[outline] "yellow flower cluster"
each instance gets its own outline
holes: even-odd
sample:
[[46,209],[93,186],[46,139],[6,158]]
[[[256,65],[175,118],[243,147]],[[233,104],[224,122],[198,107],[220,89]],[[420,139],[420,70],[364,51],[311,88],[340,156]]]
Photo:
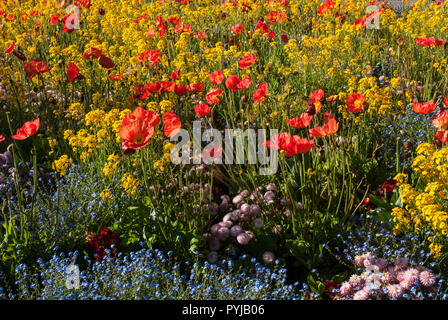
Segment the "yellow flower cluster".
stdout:
[[417,148],[417,152],[418,156],[413,161],[413,168],[420,178],[420,182],[423,186],[420,191],[406,182],[406,175],[402,174],[398,174],[395,178],[398,182],[401,201],[404,206],[403,208],[397,207],[393,209],[392,214],[394,218],[395,226],[395,233],[405,232],[410,230],[416,232],[425,232],[430,231],[431,236],[427,239],[431,242],[430,249],[436,256],[440,256],[443,246],[443,241],[447,240],[448,230],[448,204],[447,200],[448,156],[448,148],[437,149],[436,147],[428,143],[422,143]]
[[115,200],[115,197],[112,196],[112,194],[111,190],[107,189],[104,189],[100,194],[101,199],[105,202],[111,202]]
[[134,175],[130,173],[125,173],[121,180],[123,185],[123,187],[128,194],[133,195],[137,193],[138,189],[138,188],[141,184],[140,183]]
[[66,172],[73,164],[73,162],[71,158],[70,158],[66,155],[62,155],[61,157],[53,162],[52,168],[62,176],[64,176]]
[[107,158],[107,161],[103,169],[103,173],[105,177],[111,176],[115,171],[118,166],[119,162],[120,164],[119,156],[112,154]]

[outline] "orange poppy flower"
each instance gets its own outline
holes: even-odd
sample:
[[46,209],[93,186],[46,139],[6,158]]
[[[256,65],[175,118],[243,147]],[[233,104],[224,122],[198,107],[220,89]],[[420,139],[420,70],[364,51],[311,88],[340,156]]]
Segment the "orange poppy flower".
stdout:
[[324,126],[312,128],[313,129],[309,129],[310,136],[313,137],[320,138],[326,136],[331,135],[338,131],[339,125],[339,123],[333,118],[332,118],[328,120],[328,121]]
[[26,73],[28,74],[27,79],[29,80],[33,78],[35,76],[41,73],[47,72],[47,71],[51,70],[52,67],[46,66],[43,61],[39,61],[39,62],[32,60],[29,61],[31,62],[23,64],[23,67]]
[[17,130],[16,134],[11,137],[12,138],[16,140],[24,140],[35,134],[39,128],[40,123],[40,119],[39,118],[35,119],[37,120],[25,122],[21,128]]
[[222,83],[225,77],[222,71],[220,70],[216,70],[209,75],[209,79],[212,84],[218,85]]
[[285,19],[285,15],[281,10],[280,12],[276,11],[273,11],[269,12],[266,18],[271,22],[276,23],[276,22],[280,22],[280,23],[284,21]]
[[181,122],[177,116],[176,114],[170,112],[166,112],[163,116],[164,132],[165,136],[169,137],[173,137],[177,135],[177,134],[180,130],[181,126]]
[[69,61],[69,66],[66,72],[67,76],[69,80],[69,83],[73,82],[79,75],[79,68],[74,64],[70,62]]
[[217,88],[213,89],[211,89],[206,95],[206,99],[208,104],[210,105],[219,103],[220,101],[219,97],[222,96],[222,90]]
[[422,114],[426,114],[434,111],[436,107],[435,103],[434,105],[434,100],[432,100],[428,102],[420,102],[422,103],[414,102],[412,105],[413,110],[417,113]]
[[121,73],[117,75],[109,75],[109,79],[112,81],[116,81],[120,80],[123,76],[123,73]]
[[348,108],[348,112],[354,113],[358,113],[363,111],[366,109],[367,105],[365,102],[365,96],[359,93],[353,93],[348,96],[346,103]]
[[433,126],[439,129],[443,129],[444,130],[448,129],[448,109],[447,109],[439,111],[439,112],[434,118],[432,122]]
[[261,83],[253,95],[253,100],[255,100],[257,102],[261,102],[267,99],[265,97],[268,92],[268,86],[267,82],[262,82],[264,83]]
[[314,116],[307,114],[309,113],[304,113],[299,117],[298,117],[291,119],[286,119],[286,121],[291,127],[296,128],[305,128],[309,126],[313,117]]
[[139,58],[139,62],[141,63],[145,61],[150,61],[151,63],[151,65],[155,65],[159,62],[161,54],[159,50],[149,50],[140,54]]
[[127,114],[123,119],[121,125],[122,127],[126,126],[135,121],[140,120],[147,122],[149,125],[154,127],[157,126],[160,120],[160,116],[155,112],[151,110],[146,110],[140,107],[137,107],[131,114]]
[[124,147],[136,150],[142,149],[142,148],[150,143],[150,139],[154,133],[154,126],[152,126],[146,121],[140,119],[131,122],[125,126],[122,126],[119,132],[120,136],[123,140]]
[[448,130],[438,130],[435,136],[435,138],[439,141],[443,143],[447,143],[448,141]]
[[321,4],[321,5],[318,9],[318,14],[321,15],[325,14],[328,10],[333,9],[335,7],[335,3],[331,0],[326,0],[325,3]]
[[195,112],[198,117],[202,117],[207,116],[210,112],[211,108],[206,104],[199,104],[194,107]]
[[243,69],[244,69],[255,63],[258,59],[257,58],[254,54],[251,54],[247,56],[244,56],[240,59],[238,63],[240,68]]

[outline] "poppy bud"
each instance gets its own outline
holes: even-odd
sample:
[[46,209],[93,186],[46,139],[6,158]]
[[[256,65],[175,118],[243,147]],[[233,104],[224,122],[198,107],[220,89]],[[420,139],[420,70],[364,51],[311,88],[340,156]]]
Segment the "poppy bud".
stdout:
[[26,61],[27,59],[25,55],[22,52],[15,50],[14,49],[13,53],[18,59],[22,61]]
[[135,149],[132,149],[125,146],[124,141],[122,144],[122,149],[121,147],[123,154],[127,155],[131,155],[135,153]]

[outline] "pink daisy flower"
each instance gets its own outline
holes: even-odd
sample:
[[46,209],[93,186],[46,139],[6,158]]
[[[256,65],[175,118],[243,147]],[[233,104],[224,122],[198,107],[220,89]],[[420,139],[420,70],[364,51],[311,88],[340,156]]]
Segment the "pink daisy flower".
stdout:
[[428,287],[430,287],[434,285],[436,281],[432,273],[428,271],[424,271],[420,273],[419,278],[419,279],[423,286]]
[[401,285],[393,284],[391,285],[389,285],[385,288],[387,289],[387,293],[389,296],[389,297],[398,299],[399,298],[401,297],[403,293],[403,289],[399,286]]
[[349,282],[345,282],[341,285],[340,290],[341,295],[345,296],[351,294],[352,290],[352,287]]
[[356,292],[353,297],[353,300],[366,300],[368,299],[370,295],[370,291],[366,288],[363,288],[363,289]]

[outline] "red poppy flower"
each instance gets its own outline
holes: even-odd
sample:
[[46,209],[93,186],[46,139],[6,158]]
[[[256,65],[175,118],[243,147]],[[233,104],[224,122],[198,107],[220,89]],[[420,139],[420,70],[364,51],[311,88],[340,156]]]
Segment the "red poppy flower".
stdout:
[[284,149],[289,143],[289,141],[291,137],[289,133],[287,132],[283,132],[275,135],[269,140],[268,140],[262,144],[270,149],[275,150],[284,150]]
[[29,61],[31,62],[23,64],[23,67],[26,73],[28,74],[27,79],[29,80],[33,78],[35,76],[41,73],[47,72],[47,71],[51,70],[52,67],[46,66],[43,61],[39,61],[39,62],[32,60]]
[[219,97],[222,96],[222,90],[217,88],[213,89],[211,89],[206,95],[206,99],[208,104],[210,105],[219,103],[220,101]]
[[59,21],[60,15],[61,14],[55,14],[51,16],[50,21],[50,25],[57,25]]
[[186,86],[176,84],[174,88],[174,91],[177,96],[183,96],[187,94],[188,92],[188,90]]
[[142,149],[142,148],[150,143],[150,139],[154,133],[154,127],[149,122],[139,119],[127,123],[125,126],[122,126],[119,132],[122,139],[125,147],[136,150]]
[[101,55],[99,59],[99,64],[103,67],[107,69],[110,69],[115,67],[115,65],[111,58],[104,56],[106,55]]
[[226,88],[231,89],[229,90],[234,91],[238,90],[237,86],[241,81],[236,75],[232,75],[228,77],[225,83]]
[[299,117],[298,117],[291,119],[286,119],[286,121],[291,127],[296,128],[305,128],[309,126],[313,117],[314,116],[307,114],[309,113],[304,113]]
[[354,24],[355,26],[360,25],[363,27],[365,26],[366,22],[366,18],[361,18],[356,20],[355,20]]
[[270,11],[267,16],[267,20],[274,23],[279,22],[281,23],[282,22],[285,20],[285,15],[281,10],[280,12],[276,11]]
[[365,102],[365,98],[362,94],[358,93],[353,93],[348,96],[346,103],[348,108],[348,112],[355,113],[363,112],[366,109],[367,105]]
[[445,107],[448,107],[448,96],[446,97],[445,98],[443,102]]
[[181,122],[177,116],[176,114],[170,112],[166,112],[163,116],[164,132],[165,136],[169,137],[173,137],[177,135],[177,134],[180,130],[181,126]]
[[197,93],[202,91],[204,87],[204,84],[202,83],[193,83],[195,84],[191,84],[187,86],[188,91],[192,92]]
[[239,34],[244,30],[244,26],[241,24],[238,24],[234,25],[231,29],[231,31],[235,33],[235,34]]
[[432,122],[433,126],[439,129],[447,130],[448,128],[448,109],[446,109],[439,111],[439,112],[434,118]]
[[281,34],[281,37],[280,35],[282,42],[287,43],[289,42],[289,39],[287,35],[285,34]]
[[5,138],[4,136],[0,134],[0,142],[2,142],[6,139]]
[[172,18],[171,16],[168,20],[167,19],[168,23],[175,25],[177,25],[177,23],[178,23],[180,19],[178,17],[174,16]]
[[320,6],[318,10],[318,14],[321,15],[325,14],[328,10],[333,9],[335,7],[335,3],[331,0],[326,0],[325,3],[324,3]]
[[24,140],[31,136],[35,134],[39,128],[40,121],[38,117],[36,120],[32,121],[25,122],[21,128],[17,130],[16,134],[11,137],[12,138],[16,140]]
[[443,143],[447,143],[448,141],[448,130],[438,130],[435,136],[435,138],[439,141]]
[[12,42],[10,46],[3,52],[6,54],[11,53],[15,48],[16,47],[15,42]]
[[150,61],[151,63],[151,65],[155,65],[159,62],[161,54],[159,50],[149,50],[140,54],[139,58],[139,62],[141,63],[145,61]]
[[334,119],[329,119],[327,123],[323,126],[310,129],[309,130],[310,136],[318,138],[334,134],[338,130],[339,126],[339,123],[333,118]]
[[202,117],[207,116],[210,112],[211,108],[206,104],[199,104],[194,107],[195,112],[198,117]]
[[434,111],[436,107],[435,103],[434,105],[434,100],[432,100],[428,102],[420,102],[422,103],[414,102],[412,105],[413,110],[417,113],[422,114],[426,114]]
[[255,100],[257,102],[261,102],[267,99],[265,97],[268,92],[268,86],[267,82],[262,82],[264,83],[260,84],[256,91],[254,92],[253,96],[253,100]]
[[69,80],[69,83],[73,82],[79,75],[79,69],[76,65],[71,62],[69,62],[69,66],[66,72],[67,76]]
[[321,102],[320,102],[324,95],[324,91],[321,89],[315,91],[310,93],[310,96],[307,104],[308,106],[308,108],[307,112],[309,115],[313,115],[319,112],[321,108]]
[[442,39],[436,39],[433,37],[427,37],[423,38],[418,38],[416,39],[416,43],[420,45],[425,47],[433,45],[434,46],[440,46],[444,45],[446,41]]
[[258,60],[255,54],[251,54],[247,56],[243,56],[238,63],[240,68],[243,69],[244,69],[250,66],[256,62]]
[[109,75],[109,79],[112,81],[116,81],[121,79],[123,77],[123,73],[121,73],[117,75]]
[[305,138],[302,139],[300,136],[296,135],[290,138],[288,143],[284,148],[285,152],[286,150],[285,156],[288,157],[292,157],[298,154],[302,154],[306,153],[314,146],[314,142],[313,140],[309,140]]
[[217,70],[213,72],[209,75],[209,81],[213,84],[217,85],[221,84],[225,77],[222,71],[221,70]]
[[264,21],[259,20],[256,26],[256,30],[261,30],[263,34],[268,33],[269,31],[269,26],[263,22]]
[[121,125],[122,127],[126,126],[135,121],[141,120],[147,122],[149,125],[154,127],[157,126],[160,120],[160,116],[155,112],[151,110],[146,110],[140,107],[137,107],[131,114],[127,114],[123,119]]
[[246,75],[244,79],[243,79],[237,84],[237,88],[240,90],[248,89],[250,87],[251,83],[251,79]]
[[180,70],[176,70],[174,71],[169,75],[172,80],[176,80],[180,78],[181,74]]
[[100,58],[102,55],[102,51],[96,48],[92,47],[91,47],[83,54],[82,58],[84,59],[88,59],[92,57],[95,58]]

